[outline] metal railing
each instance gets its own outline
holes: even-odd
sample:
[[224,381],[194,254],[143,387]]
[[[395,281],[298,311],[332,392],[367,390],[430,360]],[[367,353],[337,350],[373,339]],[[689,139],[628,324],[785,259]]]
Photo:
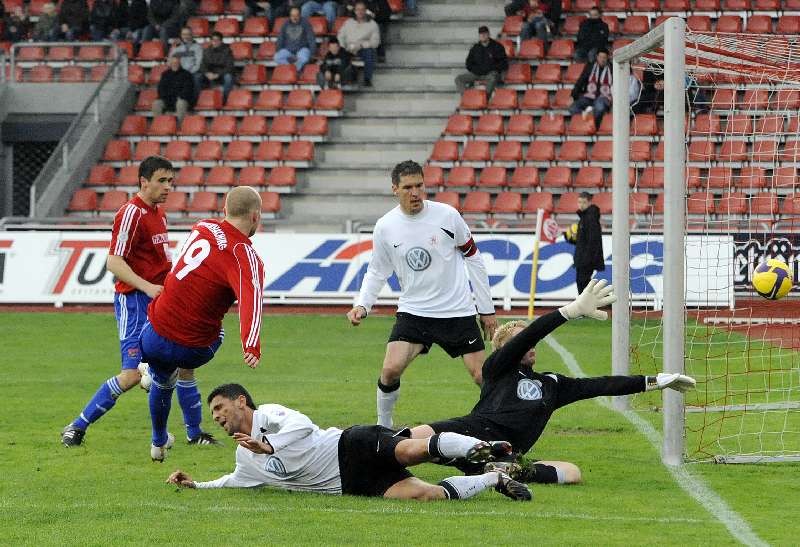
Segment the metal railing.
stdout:
[[[101,119],[101,96],[109,82],[116,82],[127,78],[128,58],[114,45],[117,52],[116,57],[106,73],[84,105],[82,109],[75,117],[52,154],[30,187],[30,194],[29,217],[33,218],[36,214],[36,204],[40,194],[40,188],[44,187],[46,183],[53,180],[59,171],[69,172],[70,166],[70,155],[87,130],[97,127]],[[14,70],[14,48],[12,47],[11,69]],[[72,45],[87,45],[80,43],[66,43]],[[99,45],[96,41],[90,45]]]

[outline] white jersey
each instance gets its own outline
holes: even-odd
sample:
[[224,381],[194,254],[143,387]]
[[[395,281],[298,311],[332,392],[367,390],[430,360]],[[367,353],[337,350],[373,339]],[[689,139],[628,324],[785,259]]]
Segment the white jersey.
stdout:
[[251,437],[269,443],[274,449],[273,455],[256,454],[241,446],[236,448],[236,466],[234,472],[212,481],[195,483],[196,488],[246,487],[268,486],[291,490],[341,494],[341,484],[338,457],[338,445],[342,430],[335,428],[321,430],[304,414],[277,404],[263,404],[254,413]]
[[[394,270],[400,282],[402,293],[399,300],[398,311],[426,317],[442,318],[471,316],[478,312],[482,314],[494,314],[485,267],[466,223],[456,209],[442,203],[425,200],[422,211],[414,215],[406,215],[398,205],[378,220],[374,229],[372,257],[356,303],[369,312],[385,282]],[[474,299],[469,283],[470,278],[475,295]]]

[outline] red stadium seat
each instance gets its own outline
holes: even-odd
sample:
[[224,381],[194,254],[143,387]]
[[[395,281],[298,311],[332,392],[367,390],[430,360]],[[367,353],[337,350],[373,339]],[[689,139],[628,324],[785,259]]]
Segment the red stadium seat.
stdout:
[[555,159],[555,152],[554,143],[550,141],[534,141],[528,146],[525,158],[526,161],[543,162],[549,162]]
[[89,189],[78,189],[73,194],[67,208],[68,212],[92,212],[96,210],[98,203],[96,191]]
[[219,136],[233,136],[236,132],[236,117],[232,115],[220,115],[212,118],[212,120],[208,130],[208,135]]
[[579,32],[580,24],[586,19],[586,15],[567,15],[561,27],[561,33],[564,35],[575,35]]
[[250,42],[244,41],[238,41],[230,44],[230,48],[235,61],[238,62],[249,62],[253,57],[253,46]]
[[296,84],[297,78],[297,68],[292,64],[285,65],[280,65],[274,68],[273,72],[269,80],[269,85],[283,85],[283,86]]
[[295,168],[290,166],[278,166],[280,167],[275,167],[270,171],[267,182],[269,186],[292,186],[296,185],[296,175]]
[[452,163],[458,160],[458,143],[451,141],[438,140],[434,145],[430,159],[431,161]]
[[447,204],[456,209],[460,211],[459,195],[458,192],[450,191],[441,191],[443,192],[438,192],[434,195],[433,200],[434,201]]
[[495,149],[493,161],[498,162],[518,162],[522,160],[522,147],[521,142],[512,140],[505,140],[498,143]]
[[733,181],[731,168],[725,167],[711,167],[709,171],[707,179],[707,187],[715,189],[727,189],[731,187]]
[[561,80],[561,65],[544,63],[538,65],[533,81],[534,84],[558,84]]
[[196,187],[204,185],[204,172],[203,167],[192,165],[190,166],[184,166],[178,173],[174,183],[176,187]]
[[501,39],[497,40],[504,48],[506,52],[506,55],[509,60],[516,58],[515,43],[513,40],[507,39]]
[[108,165],[96,165],[91,168],[89,176],[86,183],[88,185],[95,186],[112,185],[115,183],[116,179],[114,168]]
[[649,194],[642,192],[632,192],[629,196],[629,210],[631,214],[639,215],[648,214],[652,211],[652,207],[649,202]]
[[538,169],[535,167],[523,166],[525,167],[518,167],[515,169],[509,182],[509,186],[513,188],[528,189],[538,186],[539,182]]
[[521,42],[517,55],[518,58],[528,60],[538,60],[544,57],[545,50],[544,41],[537,39],[529,39]]
[[210,24],[208,19],[203,17],[192,17],[187,20],[186,26],[191,29],[192,33],[195,38],[201,38],[208,37],[210,33]]
[[506,137],[525,137],[526,141],[534,132],[534,125],[533,116],[526,114],[515,114],[510,116],[506,130]]
[[756,134],[767,135],[778,134],[783,133],[784,129],[785,117],[782,115],[768,115],[761,118],[756,128]]
[[152,156],[161,156],[161,143],[157,141],[139,141],[136,145],[136,150],[133,155],[133,161],[141,161]]
[[44,61],[45,57],[45,52],[44,47],[36,46],[24,47],[20,47],[17,52],[16,57],[16,61],[21,62],[37,62]]
[[587,158],[587,143],[582,141],[565,141],[561,146],[557,158],[560,161],[567,161],[576,162],[585,161]]
[[559,114],[554,115],[550,113],[549,115],[545,115],[540,118],[539,125],[536,132],[540,135],[555,136],[560,136],[565,134],[565,123],[564,116]]
[[154,117],[148,129],[148,136],[171,137],[177,133],[177,118],[173,115],[159,115]]
[[313,103],[313,97],[311,91],[306,89],[295,89],[286,94],[284,97],[283,109],[288,110],[311,110]]
[[736,192],[732,192],[723,194],[715,210],[718,214],[735,215],[743,215],[747,213],[747,198],[744,193]]
[[215,166],[210,169],[206,179],[206,186],[233,186],[235,183],[234,169],[230,166]]
[[217,20],[214,26],[214,31],[221,33],[225,37],[233,37],[238,35],[240,31],[238,19],[224,17]]
[[299,140],[290,142],[287,148],[284,160],[288,162],[312,162],[314,158],[314,143],[306,140]]
[[197,14],[202,15],[218,15],[224,13],[224,5],[223,0],[200,0],[199,5],[197,9]]
[[224,161],[235,162],[246,162],[251,160],[253,155],[253,145],[251,141],[235,140],[227,144],[223,158]]
[[637,186],[640,188],[664,188],[664,168],[662,167],[651,166],[644,169],[641,176],[639,178]]
[[800,157],[800,142],[795,138],[793,139],[787,139],[781,152],[780,156],[780,160],[786,162],[797,162]]
[[500,192],[496,198],[492,210],[494,214],[514,215],[515,216],[522,212],[522,195],[517,192]]
[[706,15],[690,15],[687,19],[687,28],[695,32],[709,32],[712,30],[711,21],[710,17]]
[[322,37],[328,33],[327,22],[326,18],[321,16],[314,16],[307,19],[312,28],[314,35],[318,37]]
[[779,207],[778,196],[774,194],[766,192],[762,192],[753,195],[750,200],[750,214],[760,216],[776,216],[779,212]]
[[33,67],[28,71],[27,80],[28,82],[37,83],[49,83],[53,81],[53,68],[48,65],[38,65]]
[[719,110],[731,110],[736,102],[736,90],[732,89],[715,89],[712,101],[712,108]]
[[247,37],[266,37],[269,33],[269,28],[268,19],[265,17],[249,17],[244,21],[244,25],[242,29],[241,35]]
[[745,141],[737,141],[727,140],[723,142],[719,152],[717,155],[717,160],[725,162],[742,162],[747,161],[748,157],[747,144]]
[[626,18],[622,28],[623,34],[630,35],[642,35],[649,31],[649,24],[648,17],[643,15],[633,15]]
[[444,134],[454,136],[464,136],[471,135],[473,131],[472,124],[472,117],[464,114],[455,114],[451,115],[445,128]]
[[571,60],[575,53],[575,42],[570,39],[558,39],[552,41],[547,52],[547,57],[552,59]]
[[640,114],[635,116],[630,125],[631,129],[632,135],[637,136],[654,136],[659,134],[659,131],[655,114]]
[[141,42],[136,60],[142,62],[148,62],[161,61],[165,58],[164,46],[160,40],[153,40],[149,41]]
[[467,194],[462,205],[462,213],[467,214],[475,214],[479,215],[488,214],[491,209],[491,197],[489,193],[484,191],[475,191]]
[[60,69],[58,79],[61,83],[82,83],[85,78],[85,69],[81,66],[65,66]]
[[276,214],[280,211],[281,207],[280,195],[275,192],[261,192],[260,194],[262,201],[262,213]]
[[[602,140],[594,143],[591,150],[589,157],[590,160],[596,162],[610,162],[612,159],[612,154],[613,142],[609,140]],[[631,154],[630,161],[645,161],[649,160],[649,143],[644,142],[644,144],[648,146],[648,156],[647,160],[642,160],[634,159]],[[631,141],[631,148],[635,144],[642,142],[643,141]]]
[[749,17],[746,27],[746,32],[752,34],[771,34],[773,26],[772,19],[769,15],[753,15]]
[[206,134],[206,120],[204,116],[200,115],[186,115],[183,119],[180,126],[179,135],[184,136],[201,136]]
[[586,65],[582,63],[571,63],[567,68],[564,74],[562,81],[565,83],[569,83],[574,84],[580,77]]
[[800,193],[793,193],[786,196],[783,201],[781,209],[781,214],[783,215],[800,216]]
[[609,28],[609,34],[614,35],[619,34],[620,30],[620,26],[619,21],[617,17],[613,15],[603,15],[601,18],[607,25]]
[[478,181],[478,187],[501,187],[506,185],[506,168],[499,166],[491,166],[489,167],[485,167],[481,172]]
[[314,109],[317,111],[341,111],[344,107],[344,95],[340,89],[325,89],[317,93],[316,99],[314,105]]
[[252,107],[252,93],[246,89],[234,89],[229,93],[227,101],[222,110],[247,111]]
[[660,2],[657,0],[633,0],[631,8],[633,12],[652,12],[660,10]]
[[266,135],[268,131],[267,121],[266,117],[258,115],[247,115],[242,118],[238,128],[238,134],[241,136],[247,136],[254,137]]
[[568,192],[561,194],[558,204],[554,209],[554,213],[569,214],[574,214],[578,209],[577,201],[578,202],[579,193],[575,192]]
[[191,158],[191,151],[192,153],[191,143],[184,141],[178,141],[176,140],[168,142],[164,154],[167,159],[174,162],[188,162]]
[[531,83],[532,79],[532,74],[531,65],[515,63],[516,64],[510,64],[508,69],[505,74],[504,81],[506,85],[522,85]]
[[569,108],[573,101],[571,94],[573,89],[566,88],[562,88],[557,90],[552,99],[551,106],[552,109],[556,109],[565,110]]
[[[594,135],[596,131],[595,127],[594,116],[589,116],[585,117],[580,114],[576,114],[571,116],[570,122],[567,131],[567,135],[578,136],[583,136]],[[540,129],[540,135],[542,132],[540,127]]]
[[181,191],[171,191],[162,206],[165,212],[170,213],[181,213],[186,212],[186,210],[188,199],[188,193]]
[[[146,80],[144,68],[140,65],[134,64],[129,64],[128,69],[128,80],[131,84],[139,86],[144,84]],[[101,81],[108,69],[107,65],[97,65],[92,67],[90,78],[93,81]],[[104,69],[102,75],[96,74],[94,69]]]
[[272,60],[276,52],[276,42],[272,41],[263,41],[260,45],[256,53],[256,59],[261,60]]
[[153,101],[158,98],[157,91],[156,89],[144,89],[139,92],[135,109],[138,110],[151,110]]
[[76,60],[82,62],[90,62],[106,60],[108,57],[105,47],[99,46],[86,45],[84,46],[79,46],[78,53]]
[[665,0],[663,6],[663,11],[668,12],[682,12],[690,10],[690,4],[688,0]]
[[444,172],[442,168],[438,166],[426,165],[428,166],[423,167],[423,179],[426,185],[430,187],[436,186],[440,186],[444,184]]
[[777,160],[778,156],[778,142],[771,140],[758,140],[753,143],[752,156],[752,160],[756,162],[772,162]]
[[592,203],[598,207],[602,215],[608,215],[612,213],[613,204],[612,200],[612,196],[611,192],[600,192],[595,194],[593,198]]
[[107,161],[113,161],[118,162],[123,161],[127,161],[131,159],[131,151],[130,142],[123,140],[112,140],[107,143],[102,160]]
[[47,62],[70,62],[74,57],[74,48],[71,46],[53,46],[48,49],[46,58]]
[[194,153],[194,161],[199,162],[219,162],[222,158],[222,143],[218,141],[201,141],[196,147]]
[[123,121],[118,133],[119,135],[128,136],[144,135],[147,131],[147,121],[144,116],[136,115],[127,115]]
[[779,189],[794,189],[797,185],[797,168],[793,166],[783,166],[785,167],[780,167],[773,170],[772,182],[774,186]]
[[492,137],[496,138],[503,134],[504,130],[503,117],[498,114],[485,114],[480,116],[474,132],[477,135]]
[[549,192],[534,192],[529,194],[524,206],[523,212],[530,213],[536,213],[538,209],[543,209],[545,213],[550,213],[554,210],[553,195]]
[[716,158],[715,149],[715,143],[711,141],[694,141],[689,144],[687,161],[694,162],[711,162]]
[[714,213],[714,200],[712,194],[705,192],[696,192],[689,195],[687,199],[687,213],[691,215],[708,215]]
[[267,68],[263,65],[249,64],[242,67],[242,72],[239,78],[239,85],[260,85],[266,83],[267,79]]
[[780,89],[773,93],[773,108],[781,110],[789,110],[800,109],[800,90]]
[[753,167],[745,167],[740,170],[740,174],[736,181],[738,187],[745,189],[753,189],[764,188],[767,184],[767,178],[765,174],[765,170],[763,168]]
[[327,135],[328,131],[328,117],[321,115],[309,115],[304,117],[302,122],[298,130],[297,134],[301,136],[321,138]]
[[650,143],[645,141],[631,141],[630,146],[629,157],[629,161],[640,162],[650,161],[651,155]]
[[120,168],[117,178],[117,184],[124,186],[130,186],[139,187],[138,165],[128,165]]
[[776,29],[776,34],[781,35],[795,35],[800,34],[800,16],[792,15],[782,15],[778,21]]
[[205,89],[200,92],[194,109],[197,111],[220,110],[222,107],[222,92],[218,89]]
[[751,135],[753,131],[752,118],[749,114],[735,114],[728,117],[727,121],[726,132],[729,135]]
[[216,192],[204,191],[198,191],[193,194],[191,203],[187,207],[187,211],[190,213],[215,213],[219,210],[218,203],[218,198]]
[[716,32],[723,33],[741,33],[743,29],[743,23],[742,18],[738,15],[722,15],[717,19]]
[[770,93],[764,89],[749,89],[744,92],[743,100],[739,103],[738,107],[743,110],[765,110],[769,108],[769,97]]
[[276,112],[280,110],[282,102],[282,95],[281,91],[268,89],[265,89],[260,92],[253,108],[258,111],[272,111]]
[[468,141],[464,147],[461,158],[462,162],[484,163],[490,160],[489,143],[485,141]]
[[304,66],[302,71],[298,78],[297,83],[301,85],[310,85],[317,86],[317,77],[319,70],[320,65],[315,63],[309,63]]
[[548,92],[544,89],[527,89],[523,95],[522,101],[519,105],[521,110],[545,110],[549,108]]
[[523,20],[521,16],[513,15],[505,18],[501,33],[502,34],[510,36],[515,36],[520,34],[523,24]]
[[264,167],[260,166],[247,166],[240,169],[237,184],[243,186],[266,186],[266,171]]
[[566,187],[570,186],[571,180],[571,168],[564,166],[553,166],[547,170],[542,181],[542,186],[550,188]]
[[489,110],[506,111],[515,110],[517,107],[517,94],[516,90],[505,88],[497,88],[494,92],[488,105]]
[[604,179],[603,178],[603,170],[601,167],[591,166],[584,166],[579,169],[572,186],[579,188],[598,188],[603,186]]
[[481,89],[466,89],[462,95],[459,107],[462,110],[474,111],[477,110],[483,110],[487,108],[488,104],[486,91]]
[[120,190],[113,190],[105,193],[102,197],[98,206],[98,211],[103,212],[116,213],[128,200],[128,193]]
[[753,0],[752,7],[754,11],[776,11],[781,9],[781,0]]
[[457,166],[452,168],[448,174],[447,180],[445,184],[448,187],[455,187],[468,188],[476,185],[476,180],[474,167],[468,166]]
[[723,0],[723,8],[728,11],[745,11],[750,9],[750,0]]
[[283,152],[283,144],[278,141],[264,141],[259,144],[254,157],[255,161],[273,163],[281,160]]
[[168,68],[166,64],[161,64],[155,66],[150,69],[147,80],[149,85],[156,86],[160,80],[163,74]]

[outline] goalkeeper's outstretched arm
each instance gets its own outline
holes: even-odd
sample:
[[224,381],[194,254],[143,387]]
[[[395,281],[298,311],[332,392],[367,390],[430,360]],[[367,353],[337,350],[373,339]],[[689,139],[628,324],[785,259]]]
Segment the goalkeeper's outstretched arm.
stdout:
[[607,376],[587,378],[572,378],[556,374],[552,375],[558,383],[558,390],[557,407],[561,407],[576,401],[601,396],[618,396],[669,388],[677,391],[684,392],[694,389],[696,382],[692,377],[676,373],[672,374],[659,373],[655,376],[643,376],[639,375],[627,376]]

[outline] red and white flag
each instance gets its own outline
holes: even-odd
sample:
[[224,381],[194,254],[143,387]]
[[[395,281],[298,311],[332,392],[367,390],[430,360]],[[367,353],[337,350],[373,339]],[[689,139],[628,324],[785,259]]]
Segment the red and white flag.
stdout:
[[557,223],[551,216],[549,212],[542,212],[542,229],[539,235],[541,241],[545,241],[549,243],[555,243],[560,231],[560,229]]

